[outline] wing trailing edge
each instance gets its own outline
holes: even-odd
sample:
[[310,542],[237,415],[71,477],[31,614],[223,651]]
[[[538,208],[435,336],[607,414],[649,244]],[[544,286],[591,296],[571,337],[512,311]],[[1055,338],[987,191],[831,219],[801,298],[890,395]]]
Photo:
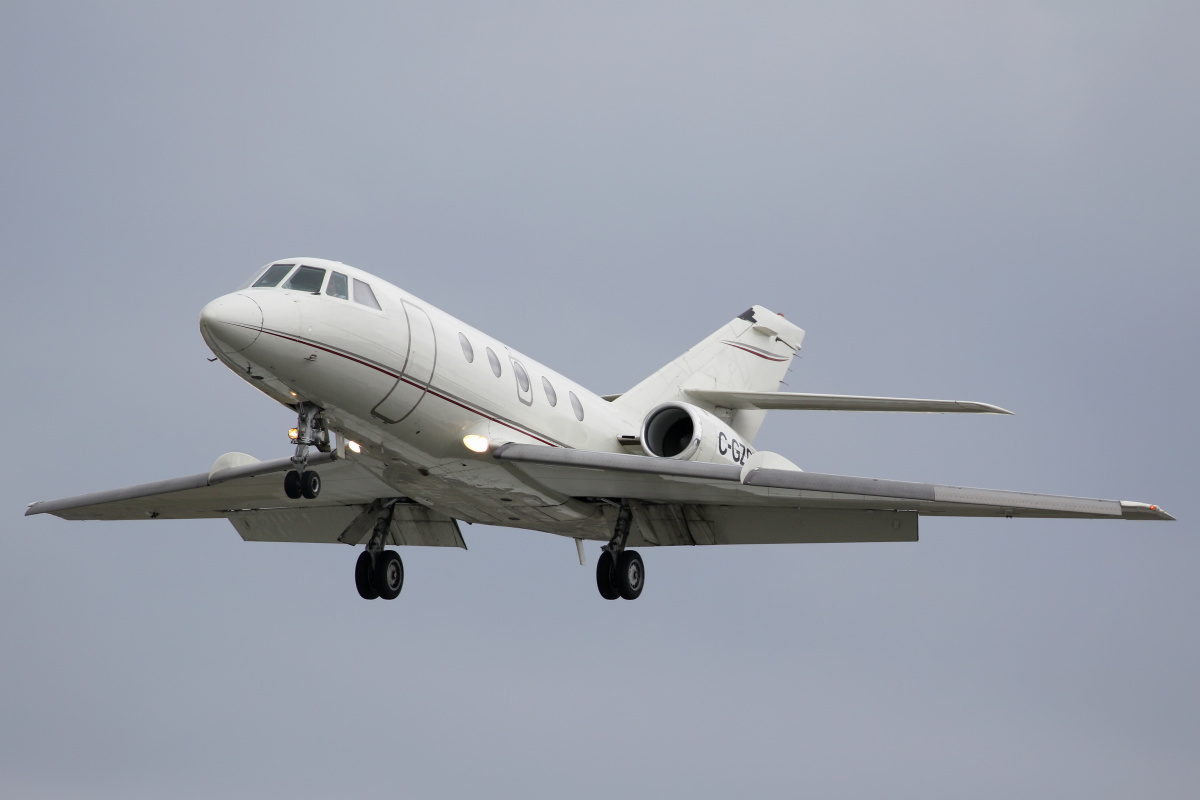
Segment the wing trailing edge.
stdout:
[[796,469],[740,468],[736,466],[508,443],[496,449],[493,458],[516,464],[542,485],[575,497],[621,497],[655,503],[691,503],[708,505],[775,506],[856,510],[909,511],[932,516],[1052,517],[1148,520],[1171,520],[1175,518],[1156,506],[1143,503],[950,486],[806,472]]

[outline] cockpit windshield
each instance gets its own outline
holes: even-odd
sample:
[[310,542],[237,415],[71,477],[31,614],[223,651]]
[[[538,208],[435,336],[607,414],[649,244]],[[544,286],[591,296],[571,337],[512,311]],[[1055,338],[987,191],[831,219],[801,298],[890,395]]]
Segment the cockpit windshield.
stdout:
[[346,275],[334,270],[331,274],[326,290],[327,295],[345,300],[349,299],[348,283],[348,279]]
[[282,288],[313,293],[319,293],[323,285],[326,269],[308,266],[301,266]]
[[251,287],[276,287],[280,282],[291,270],[295,264],[274,264],[267,269],[258,280],[253,283]]

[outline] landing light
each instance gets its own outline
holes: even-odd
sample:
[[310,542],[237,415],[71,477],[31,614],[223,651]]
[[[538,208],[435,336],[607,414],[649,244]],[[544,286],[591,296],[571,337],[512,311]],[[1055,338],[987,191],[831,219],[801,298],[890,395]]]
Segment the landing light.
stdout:
[[294,441],[299,439],[299,432],[298,428],[290,428],[288,434],[289,438]]
[[362,450],[361,446],[355,441],[349,440],[346,445],[348,449],[352,452],[356,454],[360,454]]
[[475,434],[469,434],[463,437],[463,444],[470,450],[477,453],[486,453],[489,447],[489,442],[487,438],[483,436]]

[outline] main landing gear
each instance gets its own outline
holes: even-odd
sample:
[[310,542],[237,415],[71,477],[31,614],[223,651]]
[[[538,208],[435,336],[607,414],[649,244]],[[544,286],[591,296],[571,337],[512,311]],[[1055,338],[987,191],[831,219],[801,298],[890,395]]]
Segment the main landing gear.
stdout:
[[644,566],[641,556],[635,551],[624,549],[631,525],[632,512],[627,502],[622,502],[618,514],[613,536],[609,544],[604,546],[598,560],[596,577],[599,592],[604,599],[614,600],[619,597],[629,600],[637,599],[643,591],[645,577]]
[[297,435],[295,440],[296,450],[291,460],[295,468],[287,472],[284,479],[285,494],[292,499],[315,499],[319,494],[321,486],[320,476],[315,471],[307,469],[307,458],[309,447],[314,446],[321,452],[328,452],[330,448],[328,430],[320,413],[321,409],[312,402],[303,402],[298,407]]
[[404,580],[404,569],[402,560],[397,552],[384,549],[384,541],[393,516],[395,501],[390,501],[377,519],[372,533],[365,550],[358,558],[355,568],[355,579],[356,587],[361,597],[368,600],[379,598],[390,600],[397,598],[402,589]]

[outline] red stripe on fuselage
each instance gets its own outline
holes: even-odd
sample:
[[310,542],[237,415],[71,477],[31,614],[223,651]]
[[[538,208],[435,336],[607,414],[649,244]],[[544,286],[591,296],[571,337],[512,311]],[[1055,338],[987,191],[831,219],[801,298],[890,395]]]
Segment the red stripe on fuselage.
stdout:
[[517,427],[502,420],[484,413],[478,409],[469,406],[453,398],[447,396],[433,389],[431,385],[423,386],[408,379],[402,374],[398,374],[382,367],[341,351],[310,341],[297,338],[263,328],[262,332],[287,340],[324,351],[377,371],[390,377],[403,381],[409,385],[432,394],[442,400],[508,428],[552,447],[565,446],[554,442],[548,441],[535,434]]

